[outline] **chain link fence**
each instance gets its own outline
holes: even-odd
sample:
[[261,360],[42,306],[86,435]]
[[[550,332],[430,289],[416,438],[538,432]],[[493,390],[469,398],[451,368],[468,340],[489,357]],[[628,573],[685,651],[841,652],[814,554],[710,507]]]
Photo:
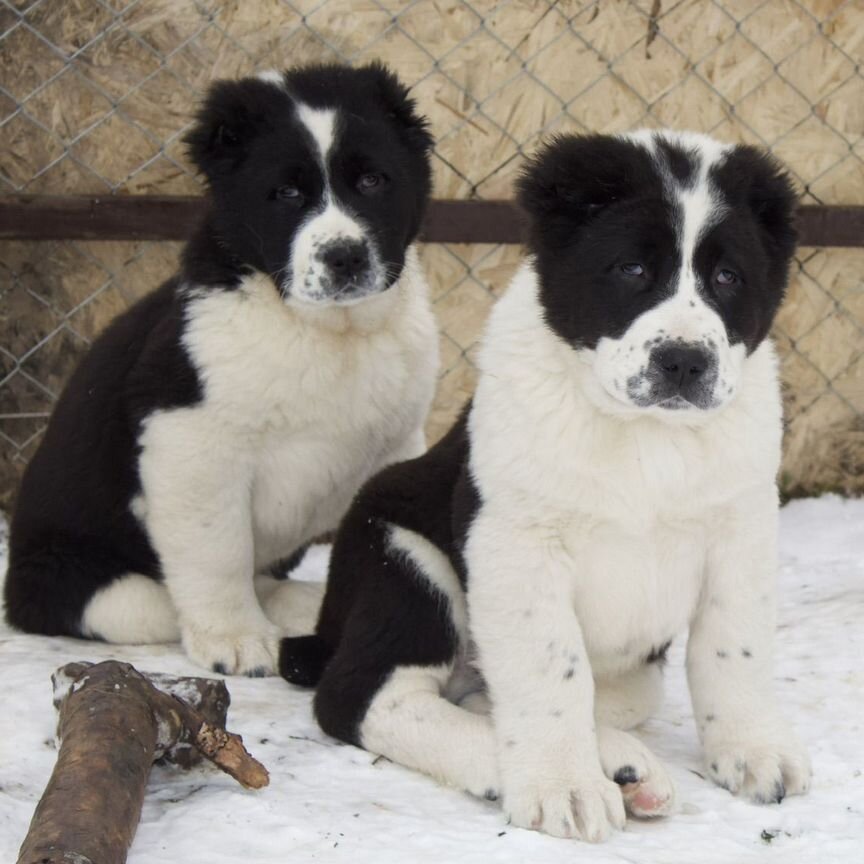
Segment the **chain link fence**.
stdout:
[[[201,189],[180,143],[202,90],[210,80],[306,62],[385,60],[410,84],[437,137],[434,161],[436,198],[508,198],[522,158],[555,131],[619,131],[640,126],[688,128],[769,147],[790,166],[806,204],[864,204],[864,4],[859,0],[520,0],[230,0],[0,0],[0,193],[196,194]],[[0,246],[0,503],[8,504],[16,478],[38,441],[57,394],[81,353],[108,320],[172,272],[180,246],[167,243],[5,243]],[[783,357],[788,427],[783,482],[789,491],[864,491],[864,249],[800,249],[793,284],[775,333]],[[474,387],[473,350],[488,309],[512,273],[521,251],[515,246],[429,245],[423,251],[442,330],[442,377],[430,424],[432,438],[440,434]]]

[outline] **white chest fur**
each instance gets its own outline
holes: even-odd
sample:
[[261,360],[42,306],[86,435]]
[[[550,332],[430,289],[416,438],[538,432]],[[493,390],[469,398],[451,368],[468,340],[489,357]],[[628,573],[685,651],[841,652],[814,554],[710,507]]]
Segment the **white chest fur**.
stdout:
[[[404,455],[423,424],[432,396],[437,365],[437,338],[424,281],[412,250],[402,277],[389,291],[350,307],[308,308],[286,306],[267,277],[251,276],[235,291],[194,294],[189,306],[185,344],[203,385],[204,399],[193,407],[156,415],[149,420],[141,437],[141,462],[173,463],[165,452],[172,449],[215,469],[220,455],[232,454],[231,472],[240,473],[253,533],[255,566],[265,566],[322,531],[333,529],[361,483],[384,463]],[[143,513],[152,512],[152,502],[145,500]]]
[[485,504],[508,523],[525,528],[556,557],[565,576],[595,675],[613,674],[630,667],[686,627],[700,599],[706,555],[714,528],[747,489],[773,484],[780,451],[780,408],[773,349],[766,343],[748,359],[742,387],[733,403],[710,418],[698,417],[694,424],[664,422],[656,417],[614,416],[599,410],[586,395],[586,377],[592,373],[582,353],[563,343],[545,324],[536,299],[535,275],[526,267],[493,312],[480,361],[482,372],[471,419],[472,463]]

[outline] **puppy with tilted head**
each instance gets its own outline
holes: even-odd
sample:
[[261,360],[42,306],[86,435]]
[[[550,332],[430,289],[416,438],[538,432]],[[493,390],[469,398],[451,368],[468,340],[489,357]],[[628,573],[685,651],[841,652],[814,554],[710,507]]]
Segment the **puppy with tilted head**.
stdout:
[[324,731],[480,796],[500,799],[512,824],[596,842],[624,825],[625,813],[648,818],[674,811],[675,789],[663,765],[629,729],[646,719],[660,703],[663,661],[671,640],[688,630],[687,673],[708,776],[721,786],[763,803],[806,791],[811,773],[807,756],[773,697],[772,671],[781,408],[775,353],[767,335],[784,293],[794,244],[792,184],[775,161],[755,148],[722,144],[701,135],[656,131],[619,136],[560,137],[529,161],[517,188],[530,222],[529,256],[494,309],[482,342],[476,395],[450,433],[424,456],[384,470],[363,488],[337,533],[325,599],[315,635],[284,641],[279,664],[290,681],[318,685],[314,709]]
[[190,156],[209,184],[205,220],[186,248],[178,274],[114,321],[95,342],[60,397],[44,438],[23,478],[12,523],[5,601],[8,622],[24,631],[139,643],[181,640],[189,657],[210,670],[256,675],[274,673],[283,608],[318,608],[300,586],[254,576],[337,524],[361,483],[384,465],[424,452],[422,427],[432,398],[437,362],[437,337],[424,279],[413,247],[430,192],[430,134],[403,86],[383,66],[318,66],[213,84],[187,140]]

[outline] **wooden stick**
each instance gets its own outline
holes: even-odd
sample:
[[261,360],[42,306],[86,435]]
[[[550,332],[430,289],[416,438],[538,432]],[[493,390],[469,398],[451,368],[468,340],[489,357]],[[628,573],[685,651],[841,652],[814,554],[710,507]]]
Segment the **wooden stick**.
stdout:
[[248,788],[261,788],[269,782],[267,770],[247,753],[240,738],[223,729],[229,698],[223,682],[204,679],[145,676],[128,664],[109,661],[94,665],[70,663],[54,673],[55,703],[59,711],[58,736],[61,742],[56,766],[37,808],[19,854],[17,864],[123,864],[139,821],[148,776],[154,759],[166,757],[185,767],[192,763],[187,752],[191,747]]

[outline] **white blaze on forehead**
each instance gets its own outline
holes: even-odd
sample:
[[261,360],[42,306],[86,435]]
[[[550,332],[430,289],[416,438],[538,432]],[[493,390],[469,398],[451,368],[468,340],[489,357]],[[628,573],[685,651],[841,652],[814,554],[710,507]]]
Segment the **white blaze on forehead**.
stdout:
[[672,146],[682,149],[694,163],[697,170],[696,176],[684,184],[670,176],[666,176],[666,185],[670,195],[679,207],[680,223],[677,227],[681,256],[681,270],[677,293],[691,298],[697,293],[694,266],[694,257],[698,243],[708,229],[722,217],[725,211],[725,206],[709,178],[709,172],[712,166],[723,158],[728,146],[706,136],[695,133],[655,135],[655,140],[664,140]]
[[701,133],[684,131],[662,130],[645,128],[621,134],[621,138],[642,146],[652,154],[656,153],[656,145],[660,140],[689,153],[694,152],[704,165],[711,165],[719,161],[732,145],[726,144]]
[[257,76],[260,81],[272,84],[282,89],[285,87],[285,81],[284,74],[274,69],[261,71]]
[[687,189],[679,189],[677,194],[681,223],[677,225],[681,255],[681,270],[678,288],[678,293],[695,294],[696,290],[694,265],[693,261],[698,241],[709,227],[715,222],[722,212],[722,205],[717,199],[710,186],[700,171],[700,176],[695,186]]
[[326,159],[334,141],[336,121],[336,111],[332,109],[315,109],[303,104],[297,104],[297,114],[299,119],[306,127],[315,143],[322,161],[322,167],[326,167]]
[[[731,146],[700,133],[666,130],[640,129],[619,136],[646,149],[651,155],[662,176],[666,197],[678,207],[676,230],[681,256],[681,267],[676,294],[691,299],[697,294],[693,260],[698,243],[708,229],[724,215],[726,208],[709,177],[710,169],[725,157]],[[682,181],[675,177],[666,162],[666,154],[657,144],[665,143],[684,152],[693,165],[696,176]]]

